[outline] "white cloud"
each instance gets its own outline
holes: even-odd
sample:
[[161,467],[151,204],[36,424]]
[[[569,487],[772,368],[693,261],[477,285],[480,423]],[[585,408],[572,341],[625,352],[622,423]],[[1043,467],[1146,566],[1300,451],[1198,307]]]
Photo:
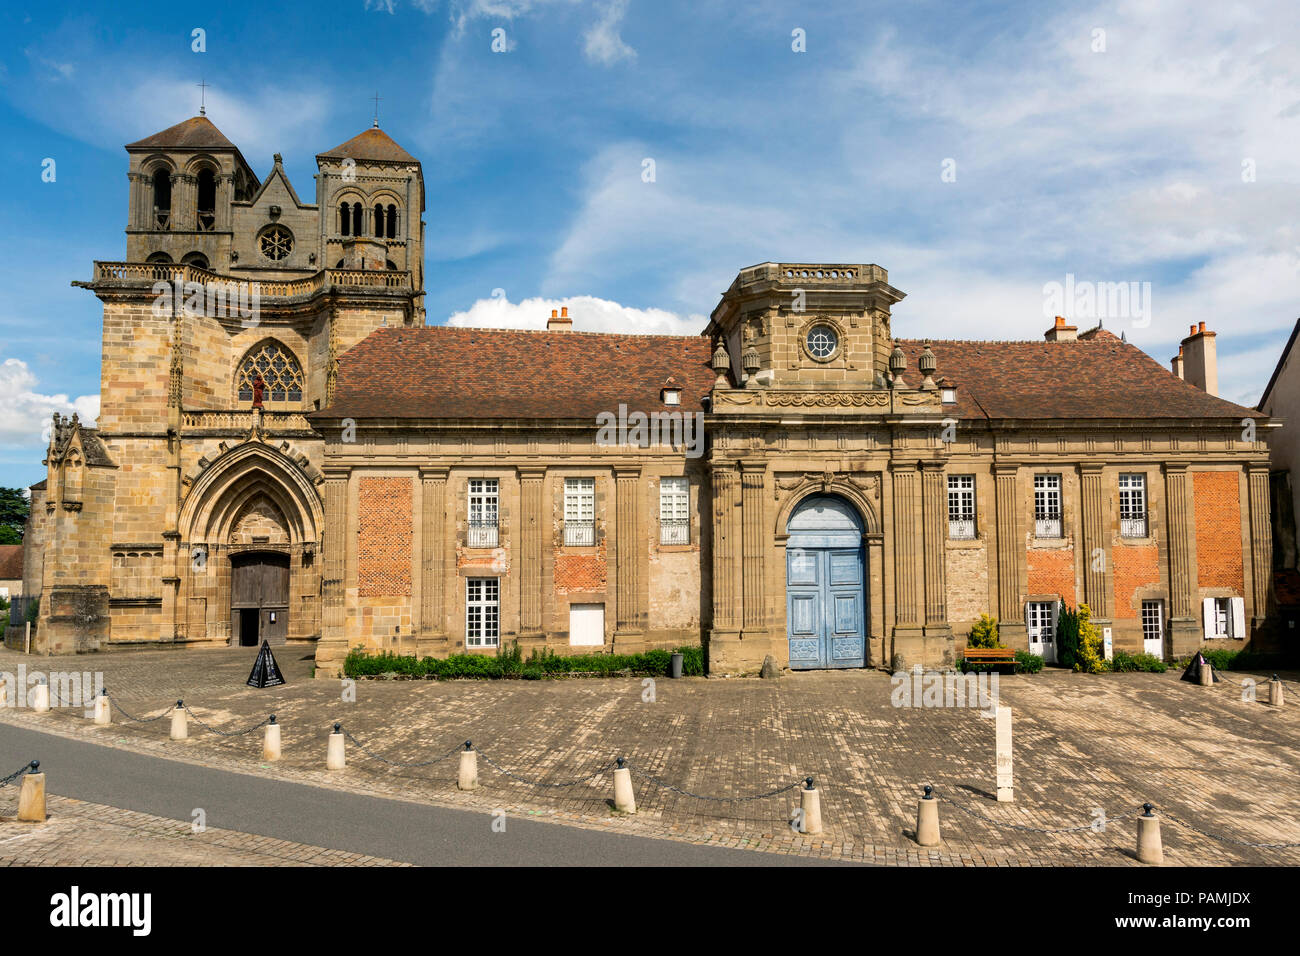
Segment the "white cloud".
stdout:
[[10,358],[0,363],[0,445],[30,446],[39,444],[48,439],[48,427],[54,412],[66,415],[77,413],[81,422],[88,425],[93,423],[99,414],[100,399],[98,395],[81,396],[71,400],[67,394],[46,395],[33,391],[39,380],[23,360]]
[[643,309],[592,296],[576,296],[564,298],[529,298],[513,304],[504,295],[478,300],[466,310],[455,313],[447,319],[447,326],[544,330],[552,311],[567,308],[575,331],[612,332],[631,334],[695,335],[701,333],[709,320],[701,314],[680,315],[670,311],[655,308]]
[[610,0],[597,21],[584,34],[584,53],[589,61],[608,66],[623,60],[631,61],[636,59],[636,51],[623,40],[619,31],[628,6],[628,0]]

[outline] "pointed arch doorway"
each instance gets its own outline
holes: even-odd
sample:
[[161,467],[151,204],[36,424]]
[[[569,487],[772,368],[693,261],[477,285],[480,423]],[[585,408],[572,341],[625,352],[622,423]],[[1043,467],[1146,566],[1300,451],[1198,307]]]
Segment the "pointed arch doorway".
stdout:
[[787,523],[786,554],[787,623],[790,669],[864,668],[866,661],[865,559],[862,521],[849,501],[834,495],[812,495],[798,504]]

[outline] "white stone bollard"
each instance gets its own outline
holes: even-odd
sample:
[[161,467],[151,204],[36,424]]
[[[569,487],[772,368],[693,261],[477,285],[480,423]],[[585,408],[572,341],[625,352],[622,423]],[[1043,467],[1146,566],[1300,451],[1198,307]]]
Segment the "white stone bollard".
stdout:
[[[1284,704],[1284,693],[1283,684],[1275,674],[1269,682],[1269,705],[1281,708]],[[0,704],[4,700],[0,698]]]
[[20,789],[17,817],[18,822],[28,822],[43,823],[47,819],[45,777],[44,773],[38,772],[39,761],[32,761],[29,772],[23,776]]
[[920,846],[940,846],[940,829],[939,824],[938,801],[933,796],[931,786],[927,785],[924,788],[924,795],[918,802],[916,833],[916,840]]
[[281,727],[276,721],[275,715],[271,715],[265,730],[263,750],[263,759],[267,761],[275,761],[281,759]]
[[457,788],[463,791],[475,790],[479,787],[478,776],[477,752],[473,750],[471,741],[465,741],[465,748],[460,754],[458,771]]
[[39,713],[46,713],[50,711],[50,697],[49,686],[45,683],[41,683],[32,688],[29,699],[34,712]]
[[103,726],[111,724],[111,713],[110,702],[106,694],[102,693],[95,698],[94,706],[93,721],[95,725]]
[[1010,707],[998,704],[995,719],[996,757],[996,798],[998,802],[1014,802],[1012,747],[1012,713]]
[[8,693],[9,683],[8,681],[0,680],[0,707],[8,706]]
[[630,770],[626,767],[624,758],[620,757],[616,759],[618,766],[614,773],[614,803],[616,811],[629,814],[636,814],[636,808],[634,791],[632,786]]
[[183,701],[178,700],[176,706],[172,712],[170,730],[170,739],[175,740],[183,740],[188,738],[188,730],[186,713],[183,707]]
[[344,736],[341,731],[341,724],[335,723],[333,731],[328,737],[327,754],[327,770],[344,770],[346,765]]
[[814,786],[814,781],[812,777],[808,777],[805,782],[806,786],[801,791],[802,833],[810,835],[820,834],[822,830],[822,824],[820,802],[820,793]]
[[1209,661],[1204,661],[1200,670],[1199,682],[1200,686],[1212,686],[1213,682],[1213,668]]
[[1144,813],[1138,816],[1137,833],[1137,857],[1140,862],[1154,865],[1163,863],[1163,853],[1159,817],[1153,813],[1153,806],[1148,803],[1143,806]]

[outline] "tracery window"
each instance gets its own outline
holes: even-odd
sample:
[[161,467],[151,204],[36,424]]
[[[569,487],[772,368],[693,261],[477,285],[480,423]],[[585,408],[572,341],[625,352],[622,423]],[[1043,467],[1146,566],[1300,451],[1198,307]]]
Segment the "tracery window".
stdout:
[[277,261],[285,259],[291,252],[293,248],[293,238],[290,232],[282,226],[273,225],[262,232],[259,241],[262,254],[268,258]]
[[267,340],[253,347],[246,355],[240,365],[236,377],[237,399],[242,402],[252,401],[254,397],[253,385],[259,373],[265,384],[262,400],[272,402],[301,402],[303,392],[303,376],[299,364],[291,352],[279,343],[272,340]]

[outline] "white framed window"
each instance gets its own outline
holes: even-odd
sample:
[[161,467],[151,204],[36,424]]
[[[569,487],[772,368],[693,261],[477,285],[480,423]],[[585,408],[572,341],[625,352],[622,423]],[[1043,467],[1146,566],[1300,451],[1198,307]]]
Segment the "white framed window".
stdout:
[[1163,652],[1163,637],[1164,631],[1163,600],[1143,600],[1141,606],[1141,619],[1144,643],[1144,652],[1160,656]]
[[1219,598],[1205,598],[1204,603],[1204,636],[1206,640],[1221,639],[1244,639],[1246,635],[1244,612],[1244,599],[1239,597],[1221,597]]
[[1062,538],[1062,513],[1061,476],[1057,474],[1041,474],[1034,477],[1035,536],[1041,538]]
[[1057,659],[1055,647],[1056,617],[1059,601],[1036,602],[1027,602],[1026,609],[1026,622],[1029,653],[1042,656],[1046,662],[1055,663]]
[[685,477],[663,477],[660,481],[660,520],[661,544],[670,545],[683,545],[689,543],[690,526],[689,509],[689,480]]
[[594,529],[594,478],[566,478],[564,484],[564,524],[565,546],[593,546],[595,542]]
[[1120,474],[1119,479],[1119,500],[1121,535],[1125,537],[1147,537],[1147,511],[1145,481],[1145,474]]
[[498,525],[499,503],[499,487],[497,479],[470,479],[468,483],[468,519],[467,542],[468,547],[497,547],[499,539]]
[[973,475],[949,475],[947,479],[948,491],[948,505],[949,537],[955,539],[972,539],[976,537],[975,511],[975,481]]
[[494,647],[499,645],[499,578],[466,578],[466,647]]

